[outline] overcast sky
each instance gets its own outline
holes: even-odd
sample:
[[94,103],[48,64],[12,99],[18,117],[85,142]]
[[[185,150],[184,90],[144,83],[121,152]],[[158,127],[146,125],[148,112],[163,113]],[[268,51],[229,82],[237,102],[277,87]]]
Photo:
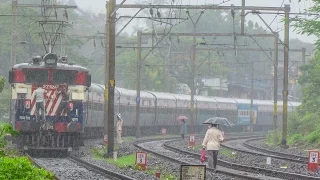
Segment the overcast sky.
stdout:
[[[106,0],[75,0],[78,6],[82,9],[91,10],[95,12],[105,13],[105,8]],[[224,1],[226,2],[221,5],[229,5],[233,4],[240,7],[242,0],[233,0],[227,1],[229,0],[174,0],[177,1],[182,2],[187,5],[191,4],[198,5],[210,4],[215,3],[213,4],[218,4]],[[300,12],[304,12],[304,9],[308,9],[312,4],[312,0],[301,0],[301,2],[297,2],[300,0],[291,0],[291,4],[289,0],[284,0],[284,4],[290,4],[291,12],[299,13]],[[280,7],[283,0],[246,0],[246,6],[259,6]],[[295,32],[293,32],[293,28],[291,28],[290,33],[290,38],[297,38],[303,41],[312,43],[317,39],[313,36],[309,36],[299,35]],[[280,29],[283,27],[283,23],[281,21],[282,16],[278,16],[272,24],[271,26],[273,30]],[[259,18],[254,15],[250,14],[246,16],[246,20],[252,20],[259,23],[261,26],[263,23]],[[127,0],[124,4],[135,4],[138,2],[151,3],[153,0]],[[138,10],[134,9],[125,11],[123,10],[119,11],[119,15],[128,15],[133,14]],[[262,16],[268,24],[274,19],[275,15],[269,15],[263,14]],[[125,31],[130,33],[132,30],[132,26],[137,25],[138,21],[132,21]],[[280,36],[283,37],[283,31],[280,31]],[[117,0],[118,5],[122,0]],[[291,15],[292,17],[295,15]]]

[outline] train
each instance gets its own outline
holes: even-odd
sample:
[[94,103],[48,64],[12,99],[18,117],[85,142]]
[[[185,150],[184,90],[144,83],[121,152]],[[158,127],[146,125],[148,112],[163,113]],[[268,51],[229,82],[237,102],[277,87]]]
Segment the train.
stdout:
[[[19,147],[25,151],[40,150],[65,150],[70,151],[78,148],[83,145],[83,140],[87,138],[92,138],[103,137],[104,117],[104,85],[92,83],[89,71],[84,67],[69,63],[66,57],[62,57],[59,59],[57,55],[49,53],[42,57],[38,56],[34,58],[30,62],[17,64],[9,71],[9,82],[12,87],[12,96],[11,98],[14,108],[12,123],[15,129],[19,131],[20,135],[17,140]],[[176,118],[181,115],[189,116],[190,110],[190,95],[168,93],[148,91],[141,91],[139,100],[140,106],[140,117],[139,121],[141,135],[145,136],[159,134],[161,129],[165,128],[170,134],[179,133],[180,122]],[[194,113],[195,131],[199,133],[205,131],[207,127],[202,124],[207,118],[218,116],[227,118],[236,125],[225,130],[228,131],[246,131],[250,123],[250,100],[244,99],[200,96],[196,95],[194,98]],[[118,87],[115,87],[114,99],[115,113],[120,113],[123,119],[123,136],[129,136],[134,135],[136,130],[135,122],[136,104],[137,102],[136,91]],[[253,124],[254,130],[258,131],[271,129],[273,126],[273,114],[274,108],[273,101],[269,100],[254,100],[252,109],[254,113]],[[40,85],[47,91],[45,105],[45,122],[36,120],[36,102],[34,90]],[[60,114],[57,113],[62,97],[55,93],[65,83],[70,94],[68,103],[69,113],[66,109]],[[288,112],[293,111],[296,107],[300,105],[300,102],[288,102]],[[278,102],[278,117],[282,116],[282,101]],[[190,127],[190,121],[186,120],[188,130]],[[114,120],[116,125],[116,117]]]
[[[190,95],[168,93],[148,91],[140,91],[140,116],[139,123],[141,134],[146,136],[156,133],[160,133],[164,127],[168,133],[174,134],[179,133],[180,127],[180,121],[176,118],[179,116],[189,116],[190,112]],[[224,98],[220,97],[196,96],[194,98],[194,120],[195,132],[200,133],[204,133],[207,127],[202,123],[207,119],[213,117],[224,117],[231,121],[236,126],[225,128],[224,131],[229,132],[233,132],[248,131],[250,124],[250,106],[251,102],[250,99]],[[120,113],[122,117],[124,126],[123,133],[128,136],[135,135],[136,126],[135,125],[135,109],[137,101],[136,90],[132,90],[116,87],[114,98],[115,113]],[[90,132],[96,132],[100,131],[99,134],[103,133],[102,127],[104,122],[103,121],[104,85],[92,83],[88,96],[88,109],[86,125],[88,132],[85,133],[90,137]],[[253,129],[256,131],[265,131],[273,129],[274,102],[271,100],[253,100]],[[281,125],[282,111],[282,101],[278,101],[277,106],[278,126]],[[302,103],[298,102],[288,102],[288,112],[291,112]],[[190,125],[190,121],[187,120],[187,129],[191,129]]]

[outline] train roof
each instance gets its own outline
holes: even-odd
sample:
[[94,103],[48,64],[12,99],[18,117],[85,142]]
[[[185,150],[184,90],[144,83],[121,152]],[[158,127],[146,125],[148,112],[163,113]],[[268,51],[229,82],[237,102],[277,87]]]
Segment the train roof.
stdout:
[[23,63],[17,64],[12,67],[15,69],[23,69],[27,68],[34,69],[54,69],[69,70],[82,71],[87,72],[88,70],[84,67],[77,65],[61,63],[57,63],[57,66],[53,67],[46,67],[44,62],[40,62],[40,64],[39,65],[30,63]]

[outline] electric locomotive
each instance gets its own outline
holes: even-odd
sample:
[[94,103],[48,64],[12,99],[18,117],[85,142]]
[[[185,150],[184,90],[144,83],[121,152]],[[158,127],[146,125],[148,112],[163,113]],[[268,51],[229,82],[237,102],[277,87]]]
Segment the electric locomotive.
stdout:
[[[91,76],[86,68],[69,63],[66,56],[59,59],[56,54],[49,53],[42,57],[38,56],[34,58],[30,62],[26,63],[16,64],[9,72],[9,82],[12,87],[12,103],[14,108],[12,123],[15,129],[19,131],[20,135],[17,141],[20,148],[24,150],[65,150],[65,151],[79,148],[83,141],[82,136],[84,129],[83,125],[86,108],[85,104],[89,86],[91,85]],[[39,85],[47,92],[44,95],[44,113],[44,119],[36,118],[36,102],[35,91]],[[59,111],[59,105],[61,107],[62,95],[58,93],[62,86],[68,91],[67,101],[65,98],[67,105],[63,109]]]

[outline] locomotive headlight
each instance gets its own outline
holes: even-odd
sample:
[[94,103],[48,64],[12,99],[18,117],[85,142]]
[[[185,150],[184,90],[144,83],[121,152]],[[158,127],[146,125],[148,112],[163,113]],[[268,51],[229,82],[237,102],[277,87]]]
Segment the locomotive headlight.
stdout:
[[46,67],[47,66],[57,66],[58,56],[55,54],[49,53],[47,54],[43,57]]
[[46,64],[55,64],[56,62],[56,60],[54,59],[47,59],[46,62]]

